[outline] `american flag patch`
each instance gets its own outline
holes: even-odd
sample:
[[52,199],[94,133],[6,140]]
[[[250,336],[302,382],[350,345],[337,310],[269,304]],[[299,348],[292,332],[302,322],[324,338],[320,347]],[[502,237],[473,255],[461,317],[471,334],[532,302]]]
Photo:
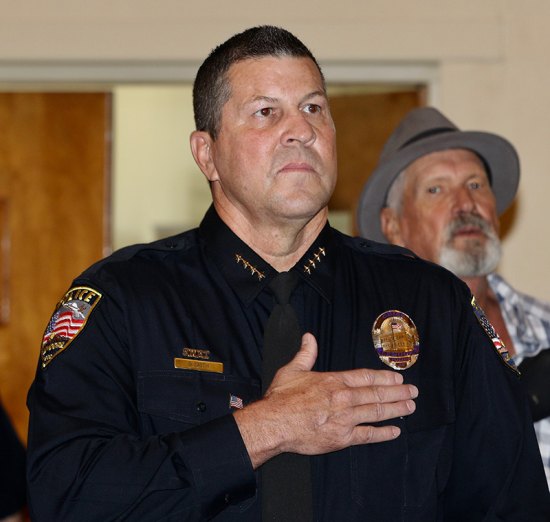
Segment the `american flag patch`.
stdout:
[[240,398],[232,394],[230,394],[229,407],[231,408],[242,409],[243,407],[243,400]]
[[517,373],[519,372],[515,363],[508,351],[504,343],[489,321],[481,307],[478,304],[474,296],[472,296],[471,303],[475,315],[479,323],[491,341],[496,350],[506,365]]
[[84,327],[90,313],[102,297],[100,293],[88,287],[74,287],[68,291],[58,304],[46,328],[42,341],[41,357],[42,367],[44,368],[60,353],[66,349]]

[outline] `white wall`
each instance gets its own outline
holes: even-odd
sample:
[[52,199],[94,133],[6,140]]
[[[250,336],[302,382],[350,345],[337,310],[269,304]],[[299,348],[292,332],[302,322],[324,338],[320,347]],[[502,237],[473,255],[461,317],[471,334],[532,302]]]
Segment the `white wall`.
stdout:
[[[522,178],[514,225],[504,244],[505,256],[500,270],[516,287],[550,300],[550,247],[545,240],[548,220],[546,201],[550,188],[550,156],[546,151],[550,122],[550,30],[550,3],[546,0],[392,0],[291,1],[243,0],[193,3],[180,0],[93,0],[29,0],[22,2],[0,0],[0,88],[35,80],[116,82],[140,79],[178,80],[191,74],[210,49],[235,32],[263,22],[283,25],[303,39],[325,67],[350,64],[360,68],[380,64],[395,68],[428,65],[436,70],[436,105],[463,129],[489,130],[504,135],[516,145],[522,161]],[[126,182],[116,179],[115,195],[131,194],[134,201],[122,200],[115,210],[115,237],[124,242],[134,240],[145,227],[147,237],[154,235],[154,226],[170,221],[175,211],[182,220],[197,198],[191,195],[208,190],[193,167],[171,167],[164,161],[186,149],[188,129],[174,130],[167,141],[152,134],[149,141],[156,160],[135,165]],[[150,106],[132,108],[130,98],[116,110],[128,111],[152,124],[158,116],[146,113],[156,102],[149,100]],[[132,162],[132,150],[120,151],[115,160]],[[159,183],[157,176],[161,169],[171,173],[172,181]],[[154,225],[142,225],[143,212],[155,215]],[[135,101],[147,93],[136,90],[130,96]],[[144,186],[144,178],[153,173],[153,185]],[[123,223],[130,214],[135,228]],[[165,110],[167,120],[178,116]],[[163,189],[167,182],[171,189],[167,195]],[[177,89],[170,96],[179,99]]]

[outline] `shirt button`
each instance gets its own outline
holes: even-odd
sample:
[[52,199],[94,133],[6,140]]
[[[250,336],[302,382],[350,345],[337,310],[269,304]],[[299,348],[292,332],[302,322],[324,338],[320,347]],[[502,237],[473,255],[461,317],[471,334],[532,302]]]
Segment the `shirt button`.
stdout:
[[230,494],[226,493],[224,497],[224,500],[226,504],[229,504],[231,500],[231,498]]
[[204,402],[200,402],[196,404],[196,407],[197,411],[201,412],[205,412],[207,408],[206,404]]

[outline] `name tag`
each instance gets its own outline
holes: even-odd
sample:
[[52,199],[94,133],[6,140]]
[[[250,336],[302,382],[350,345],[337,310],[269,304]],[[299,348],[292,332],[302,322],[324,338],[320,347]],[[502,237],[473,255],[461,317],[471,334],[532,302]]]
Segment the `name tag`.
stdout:
[[174,366],[175,368],[206,372],[223,373],[223,363],[191,359],[179,358],[174,358]]

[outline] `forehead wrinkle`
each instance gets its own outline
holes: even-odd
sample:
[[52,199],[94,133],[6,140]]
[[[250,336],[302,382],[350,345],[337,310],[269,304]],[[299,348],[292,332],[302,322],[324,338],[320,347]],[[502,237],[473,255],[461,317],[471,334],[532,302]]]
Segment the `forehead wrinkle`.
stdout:
[[327,99],[327,98],[326,94],[324,90],[317,90],[305,95],[302,99],[302,101],[306,101],[316,97],[319,96],[324,98]]
[[277,103],[280,101],[280,98],[262,95],[254,95],[250,100],[245,102],[245,106],[247,104],[253,104],[258,102]]

